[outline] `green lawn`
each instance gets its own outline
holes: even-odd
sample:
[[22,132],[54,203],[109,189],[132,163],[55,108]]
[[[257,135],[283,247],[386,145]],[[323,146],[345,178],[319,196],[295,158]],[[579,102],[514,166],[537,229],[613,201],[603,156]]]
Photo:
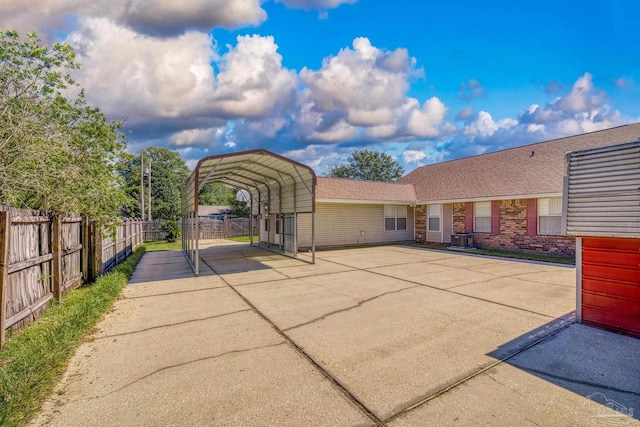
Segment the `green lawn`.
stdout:
[[472,254],[498,257],[518,259],[545,262],[564,264],[571,265],[575,265],[575,257],[565,257],[542,254],[490,249],[474,249],[470,250],[466,249],[453,249],[438,245],[433,245],[413,243],[409,243],[407,246],[417,247],[452,252],[456,252]]
[[182,244],[180,239],[174,242],[169,243],[163,240],[162,241],[148,242],[143,244],[147,252],[164,251],[171,251],[178,250],[178,251],[182,249]]
[[96,324],[112,306],[131,276],[135,267],[147,248],[146,244],[135,250],[127,260],[93,283],[68,292],[63,296],[61,304],[53,303],[38,320],[24,330],[10,336],[0,354],[0,426],[23,426],[36,414],[41,405],[50,394],[66,369],[69,360],[77,348],[92,331]]
[[[250,242],[250,236],[246,235],[248,236],[231,237],[226,240],[232,240],[232,241],[248,243]],[[258,240],[258,236],[254,236],[254,242],[257,242]]]

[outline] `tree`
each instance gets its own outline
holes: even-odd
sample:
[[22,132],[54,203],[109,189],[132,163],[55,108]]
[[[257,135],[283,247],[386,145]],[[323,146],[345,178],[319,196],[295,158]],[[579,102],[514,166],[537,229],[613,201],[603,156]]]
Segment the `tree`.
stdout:
[[219,205],[231,205],[236,199],[237,190],[226,186],[220,183],[206,183],[199,193],[199,205],[208,205],[212,206]]
[[403,175],[404,169],[396,159],[386,153],[364,149],[355,151],[347,160],[347,164],[331,167],[328,172],[327,176],[339,178],[349,178],[359,180],[366,180],[390,182],[395,181]]
[[116,162],[126,153],[126,142],[119,130],[121,123],[109,121],[99,109],[88,104],[83,92],[73,88],[77,85],[68,72],[79,67],[72,49],[68,44],[42,45],[34,33],[28,34],[25,41],[14,31],[0,32],[0,203],[17,207],[80,213],[100,222],[106,223],[118,217],[122,206],[127,200],[115,173]]
[[[152,218],[156,219],[175,220],[181,216],[181,193],[190,175],[190,172],[185,162],[177,152],[165,148],[153,147],[148,147],[141,151],[144,159],[144,168],[148,169],[149,159],[151,163],[151,204]],[[140,156],[135,157],[130,155],[119,163],[118,171],[125,183],[123,188],[133,201],[127,207],[127,214],[131,216],[141,216],[140,179]],[[148,204],[147,193],[147,179],[145,176],[145,204]]]

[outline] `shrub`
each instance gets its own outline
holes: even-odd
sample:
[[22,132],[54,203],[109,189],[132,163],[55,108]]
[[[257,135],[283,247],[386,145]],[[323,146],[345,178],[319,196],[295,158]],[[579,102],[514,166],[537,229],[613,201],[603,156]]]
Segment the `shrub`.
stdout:
[[166,221],[162,224],[161,228],[166,234],[166,242],[175,242],[181,235],[181,230],[175,221],[169,220],[171,221]]

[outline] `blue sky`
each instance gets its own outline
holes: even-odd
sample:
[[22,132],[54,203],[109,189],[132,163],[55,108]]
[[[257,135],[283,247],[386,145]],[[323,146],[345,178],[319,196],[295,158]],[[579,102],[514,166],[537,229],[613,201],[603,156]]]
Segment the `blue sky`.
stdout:
[[633,19],[640,11],[640,4],[632,0],[602,1],[597,6],[575,1],[537,1],[524,7],[516,2],[462,0],[455,2],[344,0],[196,0],[188,2],[157,1],[151,9],[142,1],[57,2],[37,0],[27,5],[0,0],[0,28],[37,31],[46,42],[65,41],[73,45],[84,68],[76,74],[88,97],[114,120],[125,120],[130,149],[135,152],[150,144],[178,150],[191,166],[202,156],[263,147],[307,163],[319,173],[343,161],[355,149],[368,148],[393,154],[409,171],[420,165],[640,121],[640,34]]

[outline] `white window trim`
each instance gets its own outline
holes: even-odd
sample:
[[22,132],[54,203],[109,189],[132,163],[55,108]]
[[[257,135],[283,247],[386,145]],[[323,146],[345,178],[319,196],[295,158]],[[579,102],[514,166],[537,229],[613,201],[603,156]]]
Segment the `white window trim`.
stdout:
[[[473,233],[491,233],[492,209],[491,201],[483,201],[481,202],[473,202]],[[477,230],[476,218],[490,218],[488,230]],[[476,207],[477,203],[488,204],[489,208],[489,214],[478,215]]]
[[[407,225],[408,217],[408,209],[406,205],[383,205],[383,230],[386,232],[404,232],[408,230],[408,223]],[[386,218],[394,218],[394,229],[387,229],[386,224]],[[392,206],[394,211],[394,216],[387,216],[384,210],[387,206]],[[405,229],[398,229],[398,219],[405,218]],[[405,216],[398,216],[398,207],[405,207]]]
[[[549,197],[545,198],[538,198],[536,205],[536,219],[537,235],[542,236],[562,236],[562,220],[563,214],[562,197]],[[545,233],[541,232],[541,224],[540,217],[551,218],[559,218],[560,226],[556,232],[552,233]],[[550,200],[554,199],[560,202],[560,206],[559,213],[551,214],[540,214],[540,208],[542,204],[540,200],[546,200],[546,199]]]
[[[442,204],[429,204],[431,205],[427,205],[427,231],[430,232],[436,233],[437,232],[442,232],[442,226],[443,208]],[[439,226],[437,230],[434,230],[430,229],[430,218],[437,218],[439,219],[438,224]],[[438,206],[438,215],[436,216],[430,216],[429,213],[429,207],[432,206]]]

